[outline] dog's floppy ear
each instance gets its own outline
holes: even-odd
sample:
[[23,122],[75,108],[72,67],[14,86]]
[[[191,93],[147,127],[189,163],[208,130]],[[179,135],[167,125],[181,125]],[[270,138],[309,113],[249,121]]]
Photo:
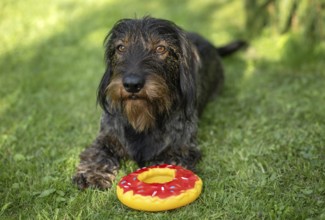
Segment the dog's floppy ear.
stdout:
[[186,36],[185,32],[179,30],[179,36],[180,50],[181,50],[178,56],[180,63],[180,81],[181,95],[182,95],[181,99],[185,109],[185,113],[187,117],[188,117],[195,112],[197,102],[196,79],[196,73],[198,70],[200,63],[198,53],[196,49]]
[[108,112],[108,107],[109,105],[107,99],[106,90],[111,78],[111,69],[108,65],[98,87],[97,94],[97,104],[99,104],[105,112]]
[[98,87],[97,94],[97,104],[99,104],[105,112],[108,112],[109,106],[109,104],[107,98],[107,86],[109,85],[111,78],[112,74],[111,63],[111,59],[114,48],[112,48],[111,37],[111,31],[107,36],[104,41],[105,49],[106,47],[105,54],[105,60],[106,68],[99,85]]

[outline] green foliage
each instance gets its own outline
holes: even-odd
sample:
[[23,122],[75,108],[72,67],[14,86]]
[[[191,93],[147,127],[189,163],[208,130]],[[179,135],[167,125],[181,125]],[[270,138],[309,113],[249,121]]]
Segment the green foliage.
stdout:
[[[296,6],[297,8],[297,1],[295,0],[287,0],[283,1],[277,1],[277,7],[276,13],[277,11],[278,28],[281,33],[283,33],[287,32],[290,28],[291,24],[291,19],[292,21],[295,11]],[[304,8],[303,12],[305,10]]]
[[268,5],[273,1],[271,0],[245,0],[245,14],[246,12],[245,20],[245,24],[246,28],[250,31],[248,31],[249,36],[255,36],[260,33],[262,29],[266,26],[270,19],[270,16],[267,9]]
[[324,28],[325,24],[325,4],[320,1],[313,0],[315,1],[303,1],[298,5],[297,10],[297,14],[298,26],[300,26],[301,31],[305,38],[310,39],[316,41],[324,40],[325,38],[325,32]]
[[250,35],[255,36],[260,33],[265,28],[269,28],[281,34],[291,32],[301,35],[303,39],[312,42],[319,42],[325,39],[325,34],[324,30],[325,22],[325,4],[320,0],[245,0],[246,22],[246,28],[250,30]]
[[[16,1],[5,0],[0,2],[0,130],[0,219],[243,219],[325,219],[325,126],[325,63],[325,44],[321,42],[316,45],[304,41],[300,34],[295,34],[292,24],[289,31],[279,36],[266,29],[252,39],[249,50],[224,60],[226,83],[223,94],[217,99],[210,103],[200,122],[199,143],[204,153],[204,158],[197,171],[204,183],[203,193],[193,204],[170,212],[148,213],[130,210],[117,201],[115,188],[105,192],[94,190],[78,191],[70,182],[78,161],[78,155],[94,138],[98,130],[100,111],[95,105],[96,89],[104,68],[102,41],[110,28],[119,18],[147,15],[171,19],[186,29],[199,32],[217,45],[245,35],[243,6],[241,1],[189,0],[183,2],[170,0],[158,1],[120,1],[114,0],[80,1],[70,0],[38,1],[34,0]],[[313,9],[313,5],[300,0],[295,12],[304,20],[305,7]],[[118,178],[134,170],[136,166],[131,162],[125,162]]]

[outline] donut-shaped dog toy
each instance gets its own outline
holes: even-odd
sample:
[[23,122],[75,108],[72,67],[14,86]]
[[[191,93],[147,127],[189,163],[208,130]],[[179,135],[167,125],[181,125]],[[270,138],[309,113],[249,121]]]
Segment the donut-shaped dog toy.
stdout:
[[134,209],[146,211],[160,211],[178,208],[186,205],[194,201],[201,193],[203,183],[201,179],[191,171],[178,166],[163,164],[162,165],[158,165],[142,168],[122,178],[117,186],[117,195],[119,200],[125,205]]

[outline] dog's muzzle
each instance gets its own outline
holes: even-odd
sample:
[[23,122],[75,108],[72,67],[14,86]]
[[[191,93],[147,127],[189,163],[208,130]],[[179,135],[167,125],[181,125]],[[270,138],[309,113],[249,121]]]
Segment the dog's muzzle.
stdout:
[[142,77],[138,75],[134,74],[132,74],[125,76],[122,80],[123,86],[127,92],[132,93],[137,93],[143,88],[145,83],[145,79]]

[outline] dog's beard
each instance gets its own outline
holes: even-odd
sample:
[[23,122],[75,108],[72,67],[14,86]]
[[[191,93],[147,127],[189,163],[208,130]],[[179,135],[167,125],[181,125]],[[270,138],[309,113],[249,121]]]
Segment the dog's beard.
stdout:
[[122,79],[120,76],[114,77],[110,83],[107,88],[107,95],[109,102],[109,108],[112,112],[117,110],[122,111],[124,115],[127,119],[130,124],[137,132],[141,132],[146,131],[155,126],[156,126],[156,120],[158,115],[163,113],[168,114],[171,107],[172,103],[169,90],[165,80],[161,77],[157,75],[151,75],[147,77],[146,82],[144,86],[140,92],[134,94],[132,93],[128,93],[124,88],[122,83]]
[[139,99],[135,99],[137,100],[128,100],[124,101],[123,106],[124,113],[126,116],[129,122],[135,130],[140,132],[146,130],[147,130],[155,125],[155,119],[153,107],[145,100]]

